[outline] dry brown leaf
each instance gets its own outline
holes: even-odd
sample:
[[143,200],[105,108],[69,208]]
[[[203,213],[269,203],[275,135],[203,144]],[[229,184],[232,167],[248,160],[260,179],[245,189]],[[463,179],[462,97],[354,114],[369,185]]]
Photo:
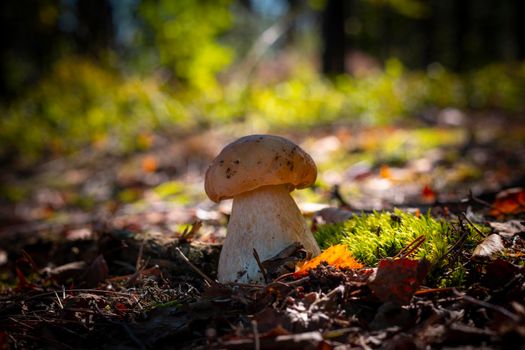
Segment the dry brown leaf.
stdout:
[[489,222],[489,226],[492,227],[495,232],[501,236],[507,238],[512,238],[515,234],[525,233],[525,221],[513,220],[505,222]]
[[87,271],[85,279],[88,286],[92,287],[96,286],[107,279],[109,275],[109,269],[105,259],[103,255],[98,255],[93,261]]
[[502,237],[497,234],[491,234],[484,239],[475,249],[472,255],[472,259],[484,259],[491,258],[495,254],[502,251],[504,248]]
[[411,299],[428,272],[429,268],[429,264],[427,260],[415,260],[404,258],[399,259],[382,259],[379,263],[377,271],[372,281],[367,283],[376,296],[383,302],[392,302],[395,304],[402,305],[410,303]]
[[525,189],[521,188],[511,188],[501,192],[497,195],[495,200],[492,205],[489,215],[496,217],[512,214],[517,214],[525,211]]

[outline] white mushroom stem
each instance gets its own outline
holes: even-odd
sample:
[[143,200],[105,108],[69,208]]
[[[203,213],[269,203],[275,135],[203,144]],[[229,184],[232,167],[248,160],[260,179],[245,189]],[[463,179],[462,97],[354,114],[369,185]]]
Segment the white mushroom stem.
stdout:
[[226,238],[220,256],[218,270],[218,278],[220,282],[264,283],[260,269],[253,255],[253,250],[255,247],[261,262],[273,257],[285,248],[297,241],[301,243],[305,249],[314,256],[321,253],[317,243],[307,227],[306,223],[299,209],[289,193],[287,185],[278,185],[274,186],[266,186],[244,193],[233,198],[233,205]]

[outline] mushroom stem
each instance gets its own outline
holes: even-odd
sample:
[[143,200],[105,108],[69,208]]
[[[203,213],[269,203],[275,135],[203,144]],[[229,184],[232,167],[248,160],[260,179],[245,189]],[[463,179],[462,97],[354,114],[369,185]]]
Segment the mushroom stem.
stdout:
[[220,282],[264,283],[263,276],[253,255],[253,249],[257,250],[261,261],[271,258],[287,247],[295,242],[301,243],[306,250],[315,256],[319,254],[320,250],[313,236],[309,231],[305,221],[299,209],[291,196],[287,185],[262,186],[264,187],[238,195],[233,198],[233,205],[227,234],[220,257],[218,271],[218,278]]

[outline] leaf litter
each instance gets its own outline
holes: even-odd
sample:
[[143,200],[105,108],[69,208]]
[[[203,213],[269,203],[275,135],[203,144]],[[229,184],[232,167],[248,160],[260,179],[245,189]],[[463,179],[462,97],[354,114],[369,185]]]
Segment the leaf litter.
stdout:
[[[107,160],[96,175],[84,163],[75,174],[67,170],[66,162],[54,163],[95,202],[90,204],[74,198],[67,189],[41,190],[36,202],[19,204],[17,216],[8,216],[8,225],[2,227],[2,250],[0,308],[0,348],[157,348],[306,349],[485,348],[514,348],[525,340],[525,251],[522,190],[500,191],[504,186],[494,187],[484,175],[480,178],[466,166],[456,168],[441,151],[408,162],[405,168],[386,158],[356,168],[343,169],[343,177],[325,193],[328,202],[338,207],[314,214],[313,226],[342,222],[375,209],[388,209],[396,205],[416,214],[430,212],[447,220],[457,220],[458,239],[447,249],[444,261],[427,262],[414,257],[408,243],[404,254],[382,259],[370,266],[362,266],[343,250],[320,259],[298,274],[293,268],[306,257],[300,246],[289,247],[272,259],[260,262],[268,277],[267,285],[251,285],[210,283],[214,278],[228,212],[205,204],[193,207],[174,202],[181,190],[177,175],[169,187],[161,185],[167,177],[179,174],[185,163],[184,153],[178,152],[177,168],[172,167],[163,155],[170,153],[155,149],[151,154],[143,154],[127,163],[132,171],[123,167],[116,171]],[[523,168],[510,168],[495,157],[476,166],[505,186],[519,184],[512,175],[523,176]],[[465,245],[466,229],[487,224],[492,234],[480,236],[476,247]],[[443,279],[461,272],[463,284],[452,286],[439,285],[435,276],[438,264],[444,264]],[[480,151],[495,145],[473,144],[466,151],[468,162],[475,163]],[[451,166],[456,185],[437,180],[445,173],[443,166]],[[344,152],[358,152],[361,145],[341,142]],[[107,198],[112,187],[120,188],[118,201]],[[216,153],[207,146],[203,159]],[[358,196],[348,196],[357,188],[364,190]],[[476,258],[476,249],[485,252],[483,258]],[[182,227],[199,219],[202,223]],[[200,172],[207,161],[199,161]],[[428,178],[427,172],[434,172],[436,177]],[[134,204],[133,197],[145,200]],[[88,215],[78,209],[86,206]],[[39,222],[30,218],[47,218]],[[95,203],[97,210],[88,210]]]

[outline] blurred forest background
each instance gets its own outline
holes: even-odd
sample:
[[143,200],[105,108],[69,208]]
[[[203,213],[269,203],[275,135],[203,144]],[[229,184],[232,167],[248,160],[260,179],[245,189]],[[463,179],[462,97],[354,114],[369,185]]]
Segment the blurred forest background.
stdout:
[[348,122],[367,125],[387,124],[429,115],[444,108],[457,108],[463,111],[498,110],[519,118],[524,112],[525,82],[525,2],[518,0],[309,0],[214,0],[202,1],[180,0],[27,0],[1,2],[0,7],[1,44],[0,51],[0,158],[3,164],[15,162],[28,165],[39,159],[71,153],[88,147],[117,154],[124,154],[148,148],[155,133],[170,135],[227,125],[249,125],[248,129],[260,131],[301,129],[338,122]]
[[[464,0],[201,0],[25,0],[0,3],[0,148],[0,223],[7,226],[47,219],[60,232],[65,222],[77,222],[79,227],[106,218],[119,227],[115,215],[187,212],[188,216],[172,218],[176,224],[192,222],[196,208],[215,211],[203,192],[203,175],[209,163],[225,144],[249,133],[276,133],[291,138],[312,154],[320,170],[316,186],[298,194],[300,202],[334,204],[334,187],[357,209],[380,209],[408,203],[459,200],[472,192],[478,195],[523,183],[525,150],[525,39],[524,2],[519,0],[482,1]],[[21,228],[14,225],[8,231],[19,232]],[[22,230],[34,231],[32,223]]]

